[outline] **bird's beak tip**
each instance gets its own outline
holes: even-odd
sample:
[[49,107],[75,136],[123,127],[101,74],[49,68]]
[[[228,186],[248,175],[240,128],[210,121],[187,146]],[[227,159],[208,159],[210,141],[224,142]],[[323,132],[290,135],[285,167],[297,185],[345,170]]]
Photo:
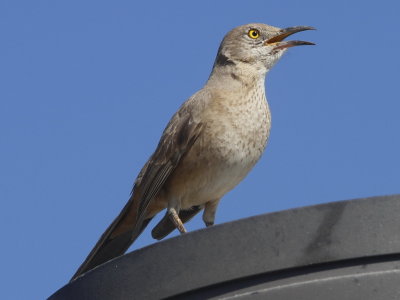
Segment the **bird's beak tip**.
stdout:
[[297,26],[299,27],[303,27],[303,30],[316,30],[318,29],[312,26]]

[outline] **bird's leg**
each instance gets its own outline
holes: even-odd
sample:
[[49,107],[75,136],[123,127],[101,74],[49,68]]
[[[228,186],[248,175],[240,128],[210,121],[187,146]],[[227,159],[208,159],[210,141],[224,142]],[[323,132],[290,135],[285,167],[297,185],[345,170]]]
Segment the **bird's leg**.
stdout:
[[213,225],[214,223],[217,206],[218,206],[220,199],[216,199],[218,200],[213,200],[206,203],[205,206],[203,214],[203,220],[206,226],[208,227]]
[[184,226],[181,220],[178,215],[177,211],[175,208],[171,207],[172,208],[168,208],[168,213],[170,218],[174,225],[179,231],[182,234],[187,232],[187,231]]

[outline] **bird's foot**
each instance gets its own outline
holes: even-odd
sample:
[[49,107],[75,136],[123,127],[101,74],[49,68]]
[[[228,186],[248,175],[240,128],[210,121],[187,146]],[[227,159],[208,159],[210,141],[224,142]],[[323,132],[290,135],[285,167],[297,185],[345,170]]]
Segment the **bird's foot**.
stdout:
[[175,226],[179,231],[182,234],[187,232],[187,231],[184,226],[183,223],[179,217],[178,214],[175,209],[170,209],[169,212],[169,216],[171,220]]

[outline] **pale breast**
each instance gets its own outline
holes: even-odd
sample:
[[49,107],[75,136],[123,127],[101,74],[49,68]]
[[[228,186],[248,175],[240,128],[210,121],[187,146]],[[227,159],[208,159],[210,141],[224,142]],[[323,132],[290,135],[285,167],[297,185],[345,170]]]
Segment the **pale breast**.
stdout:
[[218,99],[209,106],[207,113],[203,117],[206,121],[206,127],[202,135],[191,150],[184,163],[185,168],[180,171],[185,179],[183,183],[186,187],[181,190],[182,200],[182,208],[202,204],[210,200],[219,198],[237,185],[248,173],[260,158],[265,148],[269,134],[271,123],[270,112],[266,101],[263,82],[248,93],[241,95],[232,95],[232,99]]
[[243,91],[242,95],[232,94],[225,99],[219,100],[210,112],[211,116],[208,117],[207,127],[204,135],[205,143],[209,143],[211,147],[210,151],[219,159],[229,164],[235,164],[239,163],[248,164],[254,164],[259,158],[263,152],[268,138],[271,124],[270,114],[265,95],[264,83],[257,85],[248,91]]

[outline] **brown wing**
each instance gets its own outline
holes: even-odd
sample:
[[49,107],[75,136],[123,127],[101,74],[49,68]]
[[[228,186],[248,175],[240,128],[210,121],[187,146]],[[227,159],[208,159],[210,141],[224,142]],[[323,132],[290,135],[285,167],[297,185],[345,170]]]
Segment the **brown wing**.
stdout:
[[136,182],[132,193],[138,194],[138,198],[140,202],[138,210],[138,220],[142,221],[145,217],[146,210],[154,196],[158,194],[158,193],[169,176],[177,166],[179,162],[190,149],[200,135],[203,127],[202,123],[195,123],[189,115],[184,117],[179,117],[175,116],[165,131],[156,151],[150,159],[142,175],[139,174],[140,182]]
[[151,219],[146,218],[146,212],[151,202],[161,189],[169,176],[177,166],[179,162],[191,148],[202,132],[203,124],[194,121],[189,112],[184,108],[177,112],[166,127],[156,150],[149,160],[142,169],[135,182],[130,199],[118,216],[106,230],[88,256],[71,279],[73,280],[82,274],[111,259],[124,253],[145,228]]

